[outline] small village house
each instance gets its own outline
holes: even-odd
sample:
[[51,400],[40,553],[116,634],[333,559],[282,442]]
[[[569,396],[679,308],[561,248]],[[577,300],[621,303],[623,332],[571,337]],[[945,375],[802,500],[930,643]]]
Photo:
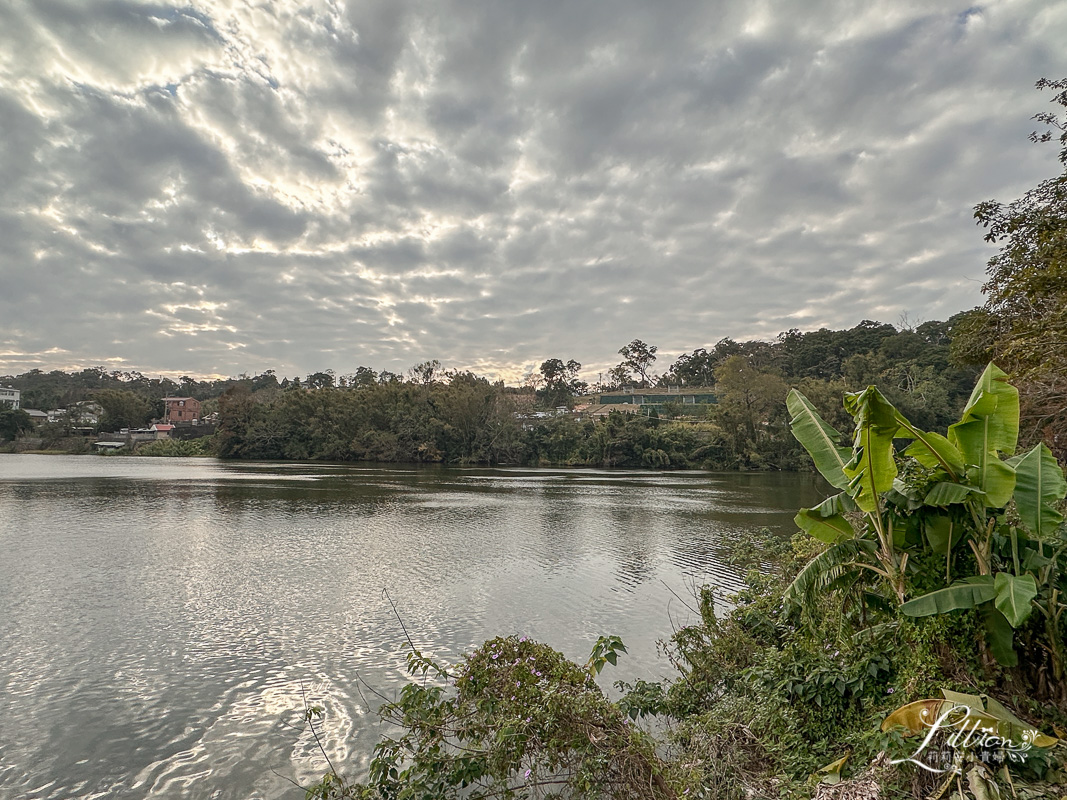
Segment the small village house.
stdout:
[[200,420],[201,402],[192,397],[169,397],[164,399],[165,409],[164,422],[170,424],[191,424]]

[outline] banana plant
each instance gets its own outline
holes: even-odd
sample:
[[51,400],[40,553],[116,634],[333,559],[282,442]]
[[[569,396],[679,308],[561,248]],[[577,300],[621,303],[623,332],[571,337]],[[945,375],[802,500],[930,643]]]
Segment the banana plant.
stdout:
[[885,579],[903,602],[903,572],[907,555],[898,558],[891,529],[887,529],[883,516],[882,495],[892,487],[897,471],[892,452],[893,440],[898,427],[895,410],[873,385],[862,392],[845,395],[845,407],[857,421],[851,449],[841,445],[842,435],[825,421],[806,397],[794,388],[787,397],[787,406],[792,416],[790,424],[794,435],[809,452],[817,468],[830,484],[844,491],[815,508],[801,509],[795,519],[798,526],[819,540],[835,545],[856,535],[852,525],[844,515],[846,511],[858,510],[864,514],[877,540],[874,561],[854,561],[850,565],[868,569]]
[[[865,571],[881,579],[903,614],[916,617],[978,608],[984,621],[990,651],[999,662],[1010,665],[1018,661],[1013,648],[1013,631],[1023,625],[1036,607],[1045,618],[1053,644],[1052,661],[1058,678],[1063,678],[1064,662],[1059,626],[1065,607],[1057,587],[1061,558],[1067,546],[1062,530],[1063,517],[1057,507],[1067,492],[1062,470],[1044,444],[1015,457],[1019,431],[1019,394],[999,368],[990,363],[979,379],[958,421],[944,435],[917,429],[874,387],[845,395],[844,406],[856,422],[850,448],[801,393],[793,389],[787,398],[792,431],[811,456],[818,471],[840,492],[817,506],[800,510],[795,519],[800,528],[830,546],[803,569],[785,595],[797,603],[855,571]],[[922,555],[944,558],[944,586],[909,599],[909,559]],[[974,573],[953,579],[954,554],[963,545],[974,554]],[[899,453],[894,442],[906,439],[911,443]]]

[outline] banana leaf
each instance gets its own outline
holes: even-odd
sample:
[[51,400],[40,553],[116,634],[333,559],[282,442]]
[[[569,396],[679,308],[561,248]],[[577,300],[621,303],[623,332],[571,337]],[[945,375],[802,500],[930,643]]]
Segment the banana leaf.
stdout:
[[1017,390],[1007,382],[1007,375],[991,363],[980,377],[958,423],[949,427],[948,440],[957,447],[968,463],[977,467],[976,482],[986,494],[984,501],[987,507],[1000,508],[1008,504],[1015,487],[1015,474],[1011,466],[1000,460],[999,454],[1012,455],[1017,444],[1019,427],[1019,403]]
[[815,408],[805,396],[796,389],[792,389],[787,396],[787,407],[791,415],[790,426],[794,436],[810,454],[819,472],[834,488],[845,489],[848,485],[848,480],[841,471],[852,455],[851,449],[840,446],[842,435],[822,419]]
[[810,511],[824,517],[830,517],[856,511],[857,507],[851,497],[845,492],[841,492],[828,498],[818,505],[811,508]]
[[940,554],[947,554],[956,545],[963,533],[964,527],[959,524],[948,515],[942,514],[937,514],[925,520],[924,531],[931,550]]
[[[965,407],[960,422],[966,422],[970,418],[987,415],[976,410],[984,403],[983,397],[995,399],[995,408],[989,416],[991,425],[990,434],[990,444],[993,449],[1006,455],[1014,455],[1019,433],[1019,403],[1018,390],[1009,383],[1007,374],[1002,371],[994,363],[990,363],[979,378]],[[949,439],[952,440],[951,427]]]
[[1016,481],[1015,471],[1008,462],[1002,461],[993,445],[994,427],[991,416],[986,416],[955,424],[949,430],[950,436],[954,437],[969,463],[975,466],[973,480],[985,494],[984,505],[991,508],[1003,508],[1010,500],[1015,489]]
[[901,727],[905,736],[924,735],[939,717],[941,708],[945,701],[941,699],[925,699],[906,704],[893,711],[883,722],[881,726],[882,733],[897,727]]
[[1029,617],[1032,610],[1031,601],[1039,594],[1034,576],[1028,575],[1017,576],[1010,573],[1000,572],[995,575],[994,588],[996,593],[994,604],[1016,630]]
[[782,595],[786,605],[801,606],[806,605],[816,593],[823,590],[846,573],[859,570],[856,564],[873,562],[877,548],[875,542],[865,539],[845,539],[832,545],[812,559],[797,575]]
[[831,544],[846,538],[851,538],[854,534],[853,528],[845,518],[839,515],[825,516],[819,513],[817,509],[801,509],[794,519],[798,527],[820,541]]
[[992,606],[987,606],[982,609],[983,620],[986,632],[986,640],[991,653],[999,664],[1008,667],[1018,666],[1018,656],[1013,645],[1014,630],[1004,615],[996,608]]
[[919,617],[946,613],[957,610],[972,608],[994,599],[997,593],[994,587],[994,580],[992,576],[973,576],[973,577],[958,581],[946,588],[934,591],[908,601],[901,605],[900,609],[906,616]]
[[842,469],[849,482],[847,488],[861,510],[871,512],[877,510],[880,495],[891,488],[898,471],[894,460],[893,439],[899,428],[896,410],[873,385],[861,392],[845,394],[845,407],[856,420],[856,428],[853,445],[853,456]]
[[925,505],[943,507],[964,502],[971,494],[983,494],[980,490],[975,487],[949,481],[932,484],[923,501]]
[[851,754],[846,755],[817,770],[816,775],[823,775],[819,782],[831,785],[838,784],[841,780],[841,773],[843,768]]
[[1039,539],[1048,539],[1063,520],[1063,516],[1054,505],[1067,494],[1067,486],[1063,471],[1047,446],[1041,442],[1026,454],[1007,461],[1015,469],[1016,481],[1014,496],[1016,507],[1023,525]]
[[944,436],[936,433],[922,431],[914,427],[906,419],[898,415],[898,421],[901,425],[915,440],[905,451],[906,455],[910,456],[924,466],[930,468],[939,466],[955,479],[964,472],[964,458],[955,445]]

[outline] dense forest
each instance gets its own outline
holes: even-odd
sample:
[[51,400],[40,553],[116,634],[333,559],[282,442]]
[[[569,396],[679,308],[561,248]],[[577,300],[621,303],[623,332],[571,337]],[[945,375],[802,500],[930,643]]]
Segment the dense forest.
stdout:
[[[136,427],[162,415],[163,396],[192,396],[204,402],[204,415],[217,413],[219,425],[211,447],[225,458],[355,460],[476,464],[533,464],[695,468],[804,469],[806,459],[789,430],[784,398],[790,386],[800,387],[831,420],[842,421],[841,393],[876,384],[915,420],[927,426],[943,425],[959,411],[970,390],[977,368],[953,358],[953,333],[962,315],[943,322],[932,321],[913,326],[864,321],[849,330],[787,331],[771,342],[725,340],[683,355],[657,374],[657,347],[635,340],[619,350],[622,360],[604,386],[590,387],[579,379],[580,363],[547,358],[522,387],[509,387],[468,372],[443,370],[437,360],[416,365],[403,376],[362,367],[347,375],[328,371],[280,381],[273,371],[221,381],[172,380],[94,368],[75,373],[33,371],[0,381],[23,391],[23,406],[50,409],[92,398],[104,408],[101,430]],[[709,387],[718,402],[703,406],[664,405],[644,416],[615,413],[596,421],[555,410],[580,405],[589,392],[627,387]]]

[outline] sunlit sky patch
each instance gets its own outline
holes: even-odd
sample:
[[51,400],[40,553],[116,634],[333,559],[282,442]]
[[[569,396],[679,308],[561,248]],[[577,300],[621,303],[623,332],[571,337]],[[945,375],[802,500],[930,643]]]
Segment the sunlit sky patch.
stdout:
[[615,351],[636,336],[659,347],[663,361],[723,338],[770,338],[787,328],[850,327],[861,320],[942,319],[979,303],[984,264],[992,252],[970,217],[977,201],[1012,198],[1056,170],[1054,151],[1028,143],[1032,114],[1046,107],[1033,82],[1066,75],[1067,3],[1025,0],[980,5],[920,2],[528,2],[207,0],[180,5],[116,0],[9,0],[0,13],[0,374],[99,365],[173,375],[300,374],[331,368],[345,374],[362,365],[399,372],[428,358],[514,382],[546,357],[577,358],[592,377],[619,361]]

